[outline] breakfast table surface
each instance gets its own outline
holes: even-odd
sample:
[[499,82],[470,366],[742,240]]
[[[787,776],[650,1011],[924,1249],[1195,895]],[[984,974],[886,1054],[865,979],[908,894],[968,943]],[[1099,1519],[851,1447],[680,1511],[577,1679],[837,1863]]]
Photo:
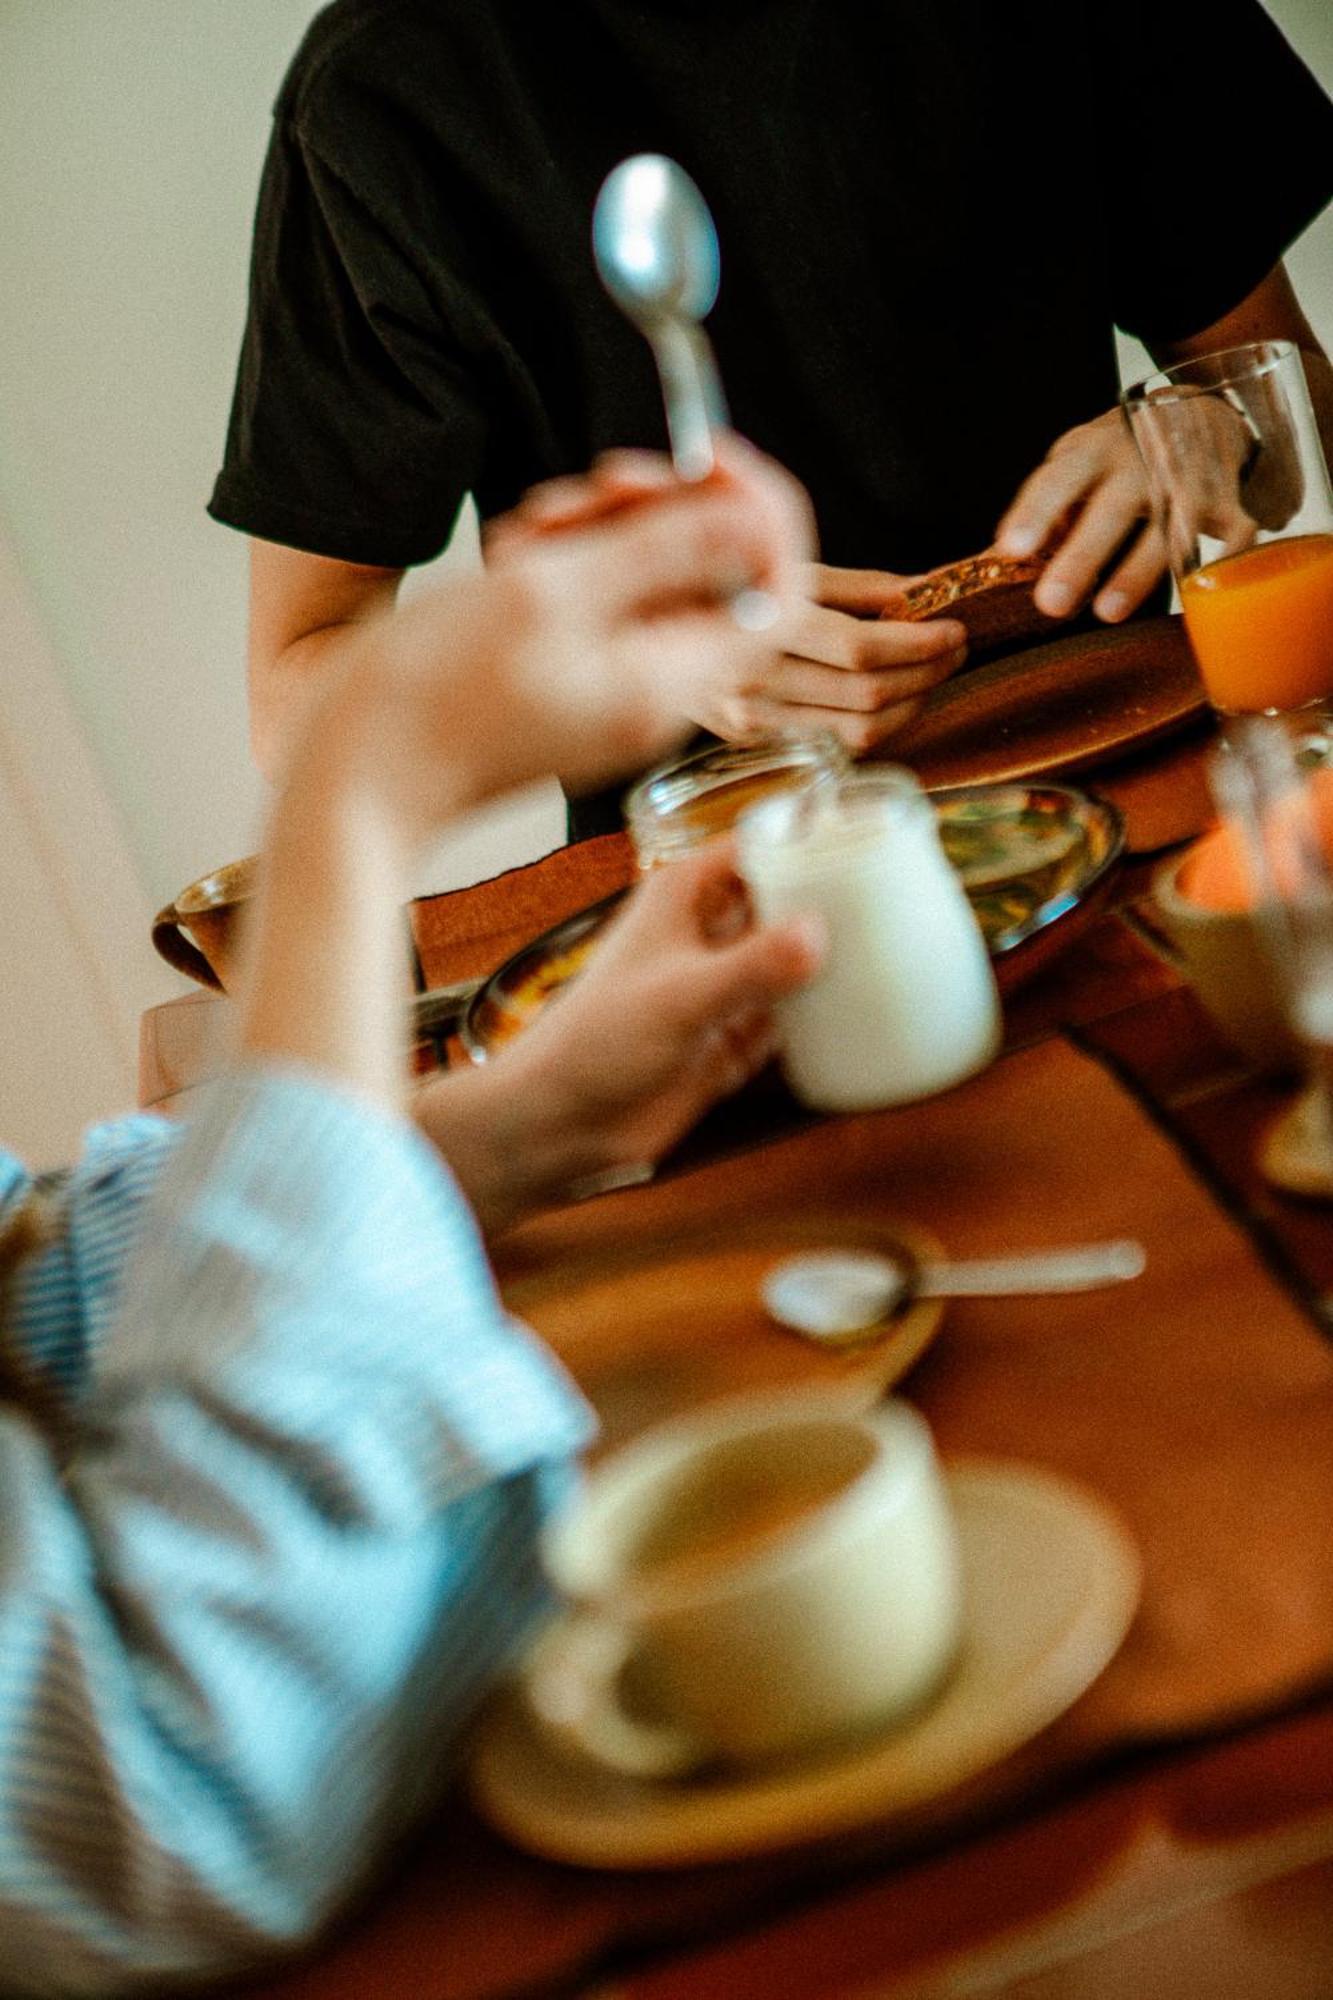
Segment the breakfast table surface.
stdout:
[[[598,1409],[609,1444],[657,1417],[742,1387],[814,1379],[840,1365],[773,1334],[735,1274],[739,1250],[922,1232],[959,1256],[1123,1234],[1144,1242],[1148,1267],[1133,1284],[1076,1298],[957,1300],[925,1328],[901,1388],[929,1418],[947,1464],[984,1458],[1039,1468],[1096,1495],[1124,1525],[1143,1559],[1143,1598],[1127,1640],[1100,1678],[1051,1726],[991,1768],[916,1805],[770,1852],[707,1865],[593,1868],[536,1857],[491,1830],[461,1784],[379,1884],[317,1952],[242,1989],[277,2000],[493,2000],[581,1995],[633,2000],[819,1996],[1023,1995],[1025,2000],[1328,2000],[1333,1974],[1333,1215],[1269,1191],[1254,1169],[1256,1146],[1291,1085],[1254,1075],[1221,1041],[1146,929],[1145,889],[1160,858],[1207,824],[1206,732],[1196,729],[1078,781],[1124,812],[1128,851],[1108,891],[1059,954],[1005,994],[1006,1052],[984,1073],[929,1103],[865,1116],[813,1120],[769,1077],[708,1118],[650,1184],[585,1201],[527,1224],[495,1248],[505,1298],[559,1351]],[[631,880],[629,843],[611,835],[412,908],[422,978],[433,988],[488,971],[543,928]],[[143,1024],[141,1099],[175,1110],[210,1064],[226,1002],[201,993],[152,1011]],[[857,1377],[867,1398],[883,1393],[894,1368]]]

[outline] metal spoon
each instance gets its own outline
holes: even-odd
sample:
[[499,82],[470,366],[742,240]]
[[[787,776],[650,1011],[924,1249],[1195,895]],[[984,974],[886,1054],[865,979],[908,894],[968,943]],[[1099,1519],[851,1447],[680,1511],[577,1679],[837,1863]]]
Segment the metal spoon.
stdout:
[[661,155],[645,154],[626,159],[609,174],[598,196],[593,220],[593,245],[599,273],[611,297],[651,343],[661,380],[674,465],[681,478],[694,481],[707,477],[714,465],[713,432],[729,422],[712,348],[700,324],[716,301],[720,272],[718,241],[711,215],[695,183],[676,163]]
[[760,1288],[765,1309],[779,1323],[818,1341],[837,1344],[875,1335],[910,1298],[1023,1295],[1076,1292],[1121,1282],[1140,1275],[1147,1261],[1143,1248],[1137,1241],[1123,1239],[1044,1252],[968,1261],[913,1264],[880,1253],[834,1250],[814,1252],[782,1260],[767,1272]]

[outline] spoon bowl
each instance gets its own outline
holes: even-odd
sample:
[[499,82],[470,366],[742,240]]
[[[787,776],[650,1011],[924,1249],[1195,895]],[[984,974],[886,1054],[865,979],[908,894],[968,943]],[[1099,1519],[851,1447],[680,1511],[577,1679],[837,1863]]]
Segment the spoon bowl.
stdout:
[[678,475],[693,482],[707,477],[714,467],[713,433],[727,425],[727,411],[711,347],[700,323],[716,302],[720,273],[718,239],[710,213],[696,185],[676,163],[660,155],[646,154],[626,159],[609,174],[599,194],[593,219],[593,246],[599,273],[610,296],[651,343],[662,384],[673,459]]
[[696,184],[676,163],[661,155],[645,154],[626,159],[607,176],[598,198],[593,220],[593,241],[598,270],[609,293],[629,318],[644,326],[662,318],[701,321],[716,302],[720,276],[718,239],[711,215]]
[[968,1261],[913,1264],[878,1252],[818,1251],[784,1259],[768,1271],[761,1286],[764,1306],[771,1317],[783,1326],[825,1345],[850,1345],[875,1338],[915,1298],[1034,1295],[1077,1292],[1125,1281],[1139,1275],[1147,1262],[1141,1244],[1123,1239],[1050,1251]]

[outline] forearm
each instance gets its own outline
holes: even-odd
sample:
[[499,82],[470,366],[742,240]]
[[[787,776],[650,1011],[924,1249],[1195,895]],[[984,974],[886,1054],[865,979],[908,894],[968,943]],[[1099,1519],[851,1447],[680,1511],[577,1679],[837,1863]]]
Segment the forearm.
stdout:
[[1259,340],[1289,340],[1300,350],[1326,457],[1333,468],[1333,366],[1301,305],[1284,266],[1280,263],[1229,314],[1192,336],[1171,342],[1153,343],[1151,351],[1159,366],[1166,367]]
[[533,1214],[575,1198],[579,1183],[614,1167],[606,1131],[599,1128],[597,1118],[560,1087],[560,1079],[545,1062],[523,1062],[527,1051],[516,1048],[479,1067],[451,1071],[419,1087],[412,1101],[412,1118],[449,1165],[486,1239],[500,1236]]
[[347,641],[355,639],[361,625],[392,610],[402,572],[339,562],[255,538],[250,545],[251,586],[248,650],[248,689],[252,751],[260,771],[274,783],[281,776],[309,699],[334,668]]
[[277,651],[258,651],[252,642],[247,678],[247,691],[251,753],[259,771],[272,785],[277,783],[285,769],[291,747],[298,737],[301,720],[312,695],[339,656],[346,639],[354,629],[350,622],[339,621],[301,635]]
[[515,1050],[484,1066],[454,1071],[420,1086],[412,1103],[413,1119],[451,1167],[486,1237],[492,1239],[543,1209],[571,1198],[580,1180],[606,1167],[605,1139],[580,1118],[574,1105],[565,1103],[550,1074],[534,1064],[524,1069]]
[[441,605],[434,601],[358,622],[328,642],[319,685],[310,688],[304,726],[289,754],[266,843],[263,878],[250,928],[239,1043],[243,1053],[284,1056],[309,1064],[380,1100],[399,1101],[405,1068],[403,1003],[408,987],[402,907],[412,855],[427,835],[530,769],[532,755],[520,725],[494,697],[496,645],[516,641],[529,613],[517,584],[462,579],[447,593],[448,635],[456,663],[451,684],[441,672]]
[[241,1055],[275,1057],[303,1063],[384,1104],[401,1102],[406,1074],[405,1001],[409,986],[402,908],[408,853],[390,815],[349,778],[310,771],[308,780],[289,785],[277,808],[266,846],[263,881],[248,940],[239,1025]]

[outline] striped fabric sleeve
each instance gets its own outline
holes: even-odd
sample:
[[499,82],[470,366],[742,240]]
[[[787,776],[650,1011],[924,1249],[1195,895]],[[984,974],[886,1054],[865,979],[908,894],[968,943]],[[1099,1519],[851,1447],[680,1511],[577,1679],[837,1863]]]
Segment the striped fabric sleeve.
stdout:
[[30,1417],[0,1413],[0,1990],[92,1995],[222,1974],[306,1938],[353,1888],[379,1851],[437,1795],[461,1730],[543,1600],[534,1552],[539,1524],[566,1491],[589,1414],[543,1348],[504,1317],[468,1209],[434,1155],[409,1127],[295,1073],[251,1072],[223,1082],[164,1162],[145,1201],[109,1328],[78,1401],[73,1451],[61,1471]]
[[26,1260],[13,1278],[5,1298],[5,1339],[59,1405],[76,1403],[112,1319],[127,1260],[147,1199],[185,1131],[162,1117],[136,1114],[90,1128],[77,1164],[67,1171],[30,1178],[11,1157],[0,1153],[0,1215],[38,1187],[50,1200],[56,1221],[53,1239],[45,1251]]

